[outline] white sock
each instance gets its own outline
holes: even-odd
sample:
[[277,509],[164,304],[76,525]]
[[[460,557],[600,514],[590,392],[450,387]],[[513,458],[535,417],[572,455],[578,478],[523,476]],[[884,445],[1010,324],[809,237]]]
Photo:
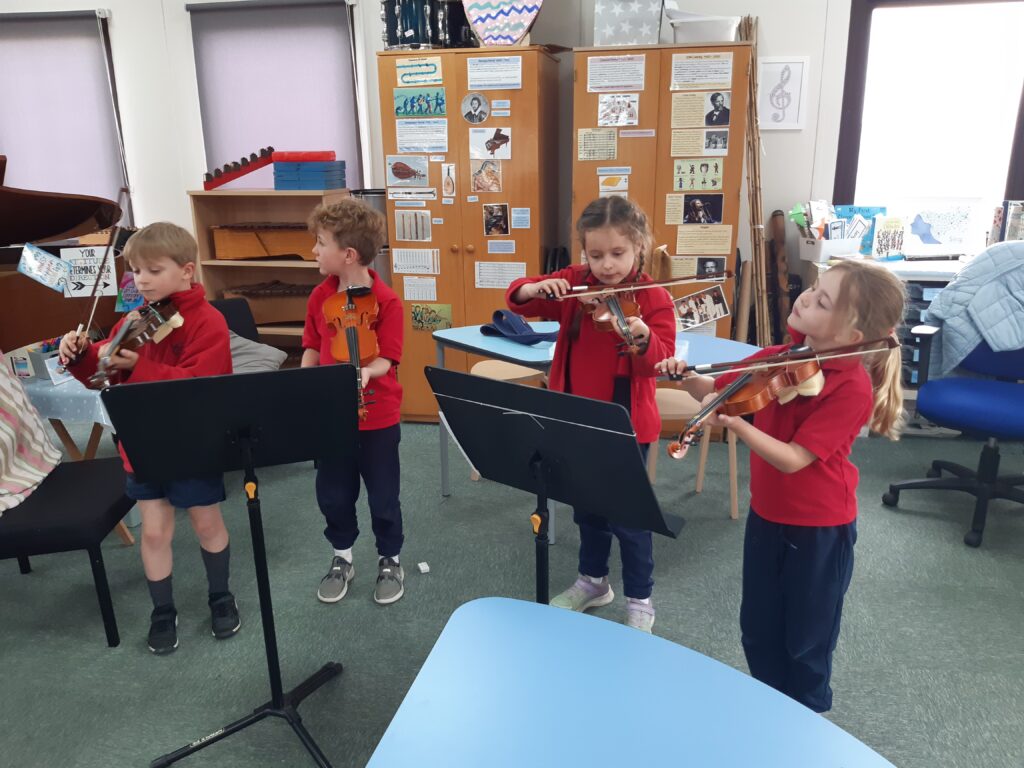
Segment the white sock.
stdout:
[[641,599],[631,598],[626,598],[630,601],[647,605],[649,605],[651,602],[650,598]]
[[[393,559],[396,564],[400,564],[400,560],[398,555],[396,555],[391,557],[391,559]],[[386,559],[384,556],[379,556],[379,560],[378,561],[379,563]]]
[[581,574],[584,578],[588,579],[591,583],[597,585],[601,585],[604,581],[604,577],[597,577],[589,576]]
[[340,557],[350,564],[352,563],[352,548],[342,550],[334,549],[334,556]]

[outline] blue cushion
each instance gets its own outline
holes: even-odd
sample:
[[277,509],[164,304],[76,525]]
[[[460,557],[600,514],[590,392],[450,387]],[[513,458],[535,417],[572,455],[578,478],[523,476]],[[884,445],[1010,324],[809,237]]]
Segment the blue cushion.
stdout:
[[927,382],[918,392],[917,409],[923,416],[939,425],[982,436],[1013,440],[1024,440],[1024,384],[987,380],[952,377]]

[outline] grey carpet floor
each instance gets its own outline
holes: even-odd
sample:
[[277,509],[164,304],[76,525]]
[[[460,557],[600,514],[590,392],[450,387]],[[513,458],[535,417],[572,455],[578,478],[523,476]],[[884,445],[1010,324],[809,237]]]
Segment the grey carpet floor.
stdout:
[[[853,458],[862,471],[856,564],[834,665],[831,720],[903,768],[1022,768],[1024,764],[1024,514],[1008,502],[993,503],[983,546],[975,551],[962,544],[973,504],[965,494],[905,493],[896,512],[879,504],[888,481],[921,476],[931,457],[975,465],[980,444],[965,440],[909,438],[895,444],[880,439],[858,440]],[[250,711],[269,697],[247,521],[238,475],[230,475],[225,513],[232,539],[232,585],[243,613],[243,631],[222,643],[209,636],[204,574],[197,544],[185,516],[179,516],[174,581],[180,620],[178,652],[157,659],[144,646],[150,606],[137,551],[111,536],[103,547],[123,644],[107,649],[85,553],[35,557],[31,575],[19,575],[15,561],[0,561],[0,764],[22,768],[139,766]],[[345,672],[301,705],[304,722],[335,766],[364,766],[451,612],[465,601],[487,595],[533,598],[532,498],[486,481],[473,484],[461,462],[453,462],[453,495],[443,501],[439,494],[436,427],[405,425],[402,445],[407,595],[391,607],[372,603],[375,555],[364,501],[359,508],[365,532],[355,546],[356,577],[345,600],[333,606],[318,603],[314,591],[331,558],[313,495],[313,470],[307,465],[260,470],[261,491],[283,679],[286,690],[330,659],[344,663]],[[681,512],[689,521],[678,541],[656,537],[656,633],[746,672],[738,628],[743,521],[729,521],[725,446],[712,445],[705,493],[693,494],[695,456],[681,463],[661,459],[656,492],[663,507]],[[311,764],[285,722],[271,719],[198,753],[182,766],[303,766]],[[551,591],[563,589],[574,579],[578,538],[565,507],[558,507],[558,543],[551,550]],[[1021,446],[1004,447],[1004,470],[1022,472]],[[621,597],[597,613],[613,622],[623,620]],[[746,451],[741,447],[741,509],[746,500]],[[605,721],[614,723],[616,703],[609,701]],[[429,574],[418,573],[418,562],[429,562]],[[620,584],[615,554],[612,579]],[[100,455],[113,455],[108,440]]]

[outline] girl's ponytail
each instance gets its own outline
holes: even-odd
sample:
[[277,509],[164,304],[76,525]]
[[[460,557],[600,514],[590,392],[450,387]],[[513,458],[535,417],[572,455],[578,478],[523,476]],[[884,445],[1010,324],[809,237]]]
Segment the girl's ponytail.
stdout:
[[[864,339],[875,339],[894,334],[896,326],[902,321],[905,309],[906,293],[902,281],[885,268],[868,262],[844,261],[832,268],[842,272],[843,276],[837,308],[851,326],[860,331]],[[874,394],[874,406],[869,425],[872,430],[893,440],[898,440],[903,421],[902,351],[898,346],[890,351],[866,354],[863,358],[865,367],[870,375]]]

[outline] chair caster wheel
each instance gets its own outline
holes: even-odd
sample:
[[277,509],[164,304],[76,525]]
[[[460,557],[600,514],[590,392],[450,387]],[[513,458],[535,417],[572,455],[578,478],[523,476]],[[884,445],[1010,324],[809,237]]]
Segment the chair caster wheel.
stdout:
[[930,467],[926,473],[926,477],[932,479],[941,477],[941,470],[936,469]]
[[894,507],[898,505],[899,496],[898,492],[889,491],[882,495],[882,500],[883,504],[890,507]]
[[964,540],[965,545],[974,548],[979,547],[982,541],[982,532],[972,530],[965,533]]

